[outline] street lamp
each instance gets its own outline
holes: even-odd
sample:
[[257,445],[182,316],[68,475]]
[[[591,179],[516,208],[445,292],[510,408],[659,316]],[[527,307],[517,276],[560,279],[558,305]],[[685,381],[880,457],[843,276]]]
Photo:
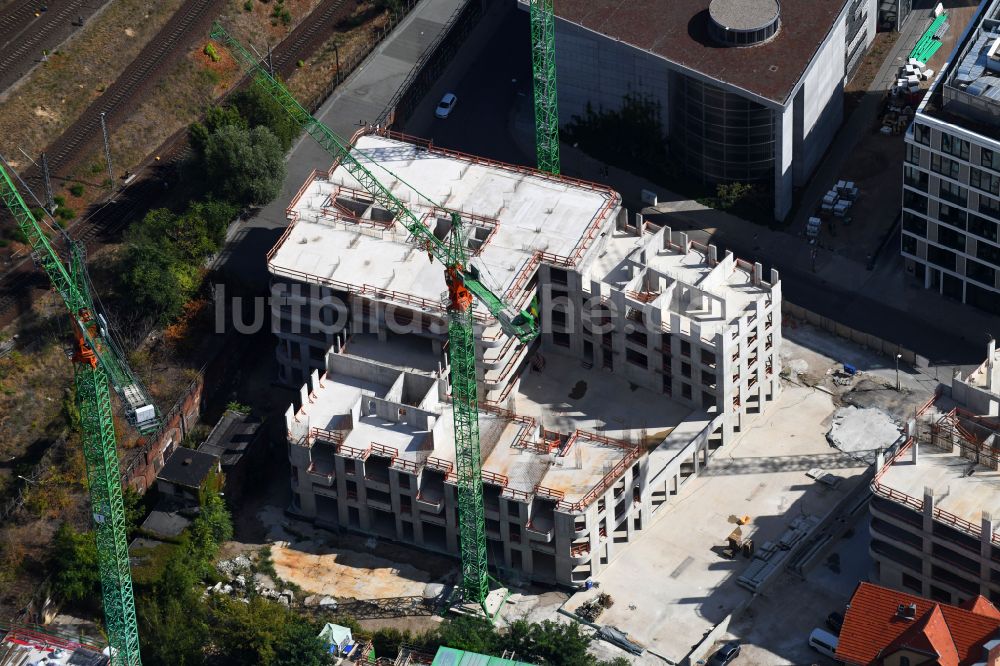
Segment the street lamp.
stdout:
[[899,361],[901,358],[901,354],[897,353],[895,356],[896,368],[895,366],[896,374],[896,390],[898,391],[900,390],[899,369]]

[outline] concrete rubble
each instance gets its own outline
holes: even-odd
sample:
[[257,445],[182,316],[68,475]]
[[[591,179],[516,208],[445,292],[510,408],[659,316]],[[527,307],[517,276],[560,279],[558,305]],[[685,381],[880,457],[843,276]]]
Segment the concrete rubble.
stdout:
[[860,409],[852,405],[837,410],[833,416],[831,428],[827,435],[827,439],[831,445],[846,453],[854,454],[868,462],[874,462],[876,451],[880,449],[887,449],[901,437],[901,427],[891,416],[881,409],[871,408]]

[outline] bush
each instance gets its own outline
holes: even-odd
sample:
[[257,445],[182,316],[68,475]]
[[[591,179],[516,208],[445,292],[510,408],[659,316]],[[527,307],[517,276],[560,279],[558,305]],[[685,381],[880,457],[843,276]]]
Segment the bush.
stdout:
[[211,42],[205,44],[203,51],[203,53],[209,57],[214,62],[219,62],[221,59],[221,57]]
[[81,184],[75,184],[69,188],[71,194],[76,197],[81,197],[84,192],[84,186]]
[[247,12],[252,12],[253,8],[253,5],[252,0],[246,0],[243,5],[243,9]]
[[300,60],[297,60],[296,65],[299,69],[300,68],[304,67],[305,64],[303,60],[302,59],[298,59]]
[[61,205],[56,209],[55,216],[61,220],[69,221],[75,218],[76,214],[74,210],[70,208]]
[[65,206],[66,202],[66,198],[60,195],[58,195],[53,197],[54,203],[58,206]]

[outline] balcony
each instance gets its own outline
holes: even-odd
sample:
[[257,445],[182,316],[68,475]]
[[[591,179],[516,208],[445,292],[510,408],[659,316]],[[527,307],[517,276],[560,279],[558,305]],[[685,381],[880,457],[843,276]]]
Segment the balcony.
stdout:
[[545,518],[536,518],[528,521],[525,526],[525,530],[530,539],[547,543],[551,542],[554,530],[551,519]]
[[309,465],[307,469],[307,479],[315,484],[323,486],[333,486],[335,479],[335,465],[333,460],[314,460]]
[[585,542],[571,545],[570,554],[574,564],[582,564],[590,561],[591,555],[591,545],[589,540]]
[[443,497],[441,494],[428,491],[418,493],[414,501],[418,508],[425,512],[433,514],[437,514],[441,512],[443,507]]

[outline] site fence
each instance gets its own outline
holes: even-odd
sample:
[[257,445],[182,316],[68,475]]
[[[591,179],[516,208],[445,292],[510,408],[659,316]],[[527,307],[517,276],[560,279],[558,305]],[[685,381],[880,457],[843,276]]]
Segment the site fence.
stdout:
[[898,343],[887,341],[868,333],[854,329],[830,318],[823,316],[783,299],[782,304],[782,312],[784,316],[785,324],[789,324],[789,318],[811,324],[828,332],[872,350],[879,354],[895,358],[898,353],[902,362],[915,367],[927,367],[929,361],[912,350],[901,347]]

